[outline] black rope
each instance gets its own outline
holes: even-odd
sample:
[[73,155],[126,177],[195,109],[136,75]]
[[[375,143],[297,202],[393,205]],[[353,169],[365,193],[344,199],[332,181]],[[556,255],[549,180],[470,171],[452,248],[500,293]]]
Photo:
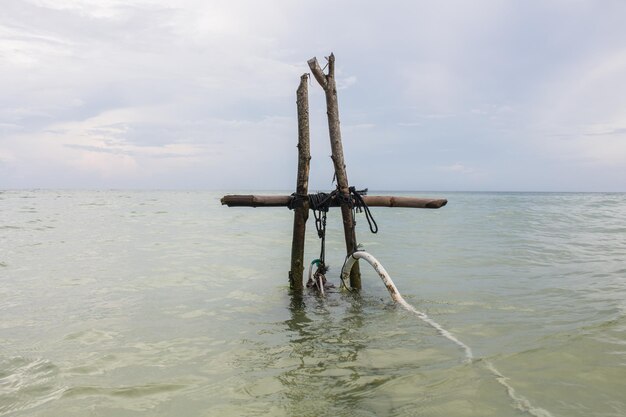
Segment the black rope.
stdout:
[[325,267],[325,245],[326,229],[326,225],[327,211],[314,211],[315,223],[318,236],[321,240],[320,249],[320,256],[319,258],[321,263],[321,267]]
[[356,225],[356,212],[364,212],[370,229],[371,233],[375,234],[379,231],[378,226],[369,208],[365,202],[362,196],[367,194],[368,189],[356,190],[353,186],[349,188],[350,195],[353,202],[353,220]]
[[[364,212],[371,232],[375,234],[379,231],[378,226],[369,208],[362,197],[367,194],[367,189],[359,190],[352,186],[349,190],[348,194],[341,193],[338,188],[330,193],[319,192],[315,194],[310,194],[306,195],[294,193],[292,194],[288,204],[289,209],[293,209],[303,206],[304,202],[308,199],[309,207],[313,212],[317,234],[321,240],[320,257],[320,268],[323,272],[327,270],[325,263],[325,248],[326,226],[327,214],[331,204],[342,205],[347,205],[352,211],[352,217],[354,225],[356,225],[356,213]],[[358,250],[359,245],[355,242],[353,242],[355,250]]]
[[337,191],[332,191],[334,192],[328,193],[320,192],[316,194],[310,194],[307,196],[311,210],[318,211],[328,212],[331,204],[337,193]]
[[325,248],[326,226],[327,214],[333,199],[335,199],[336,191],[329,193],[325,193],[321,192],[316,194],[312,194],[308,195],[309,205],[313,212],[315,220],[315,224],[318,236],[321,240],[320,256],[319,258],[321,263],[319,268],[324,272],[326,271],[325,258]]

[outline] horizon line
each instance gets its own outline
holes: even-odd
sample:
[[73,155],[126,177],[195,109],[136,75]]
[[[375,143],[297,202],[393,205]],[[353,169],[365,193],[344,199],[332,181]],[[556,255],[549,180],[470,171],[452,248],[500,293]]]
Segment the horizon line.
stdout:
[[[0,188],[0,192],[24,192],[47,191],[86,191],[99,192],[103,191],[136,192],[152,191],[189,192],[210,192],[233,193],[252,193],[250,192],[291,194],[292,191],[286,189],[272,188],[168,188],[164,188],[148,187],[144,188],[134,187],[125,188],[119,187],[26,187],[22,188]],[[454,190],[450,189],[446,190],[426,189],[421,190],[401,189],[368,189],[368,193],[472,193],[557,193],[562,194],[573,193],[603,193],[624,194],[626,191],[606,190],[595,190],[591,191],[587,190],[517,190],[513,189],[507,190],[502,189],[492,190]]]

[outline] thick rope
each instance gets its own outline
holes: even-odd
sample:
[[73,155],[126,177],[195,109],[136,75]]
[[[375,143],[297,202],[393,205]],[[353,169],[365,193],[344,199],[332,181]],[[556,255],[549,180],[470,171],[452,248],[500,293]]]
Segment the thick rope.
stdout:
[[[393,300],[409,311],[415,314],[423,321],[438,331],[439,334],[451,341],[463,349],[465,353],[465,362],[470,363],[474,361],[473,355],[470,347],[459,340],[455,336],[425,314],[406,302],[391,279],[389,275],[382,265],[369,253],[362,251],[357,251],[347,257],[341,272],[342,283],[349,275],[352,267],[357,259],[364,259],[376,270],[390,294]],[[498,383],[505,387],[507,394],[517,409],[535,417],[554,417],[550,412],[542,408],[533,406],[526,398],[518,394],[512,386],[506,381],[508,380],[489,360],[484,360],[485,367],[495,378]]]
[[325,246],[326,228],[327,212],[328,212],[332,201],[336,193],[336,191],[329,193],[324,193],[310,194],[308,197],[310,207],[313,211],[317,233],[321,241],[320,256],[319,258],[321,262],[319,267],[323,274],[326,270],[325,259]]
[[[378,226],[362,196],[367,194],[367,189],[359,190],[352,186],[349,190],[348,194],[342,194],[338,188],[329,193],[320,192],[306,195],[295,193],[292,194],[288,204],[289,209],[294,209],[303,206],[308,199],[309,207],[313,212],[316,230],[320,241],[320,254],[319,258],[318,269],[314,276],[318,277],[322,276],[329,270],[325,263],[325,246],[327,214],[331,205],[335,204],[341,206],[346,205],[351,209],[353,224],[356,225],[356,212],[364,212],[371,232],[378,233]],[[359,246],[354,235],[353,247],[357,250]],[[313,281],[310,277],[307,287]],[[344,282],[342,278],[342,285],[347,288]]]
[[[339,205],[346,204],[352,211],[352,216],[353,222],[356,226],[356,212],[364,212],[371,232],[378,233],[378,226],[369,208],[365,202],[362,196],[367,194],[367,189],[359,190],[351,186],[347,195],[343,194],[337,189],[329,193],[321,192],[306,195],[295,193],[292,194],[288,204],[288,209],[294,209],[303,206],[304,202],[308,199],[309,207],[313,212],[317,232],[320,239],[320,254],[321,266],[325,269],[325,247],[326,225],[327,213],[333,203]],[[354,241],[354,248],[358,248],[358,242]]]
[[289,197],[288,208],[292,210],[298,207],[302,207],[303,203],[308,199],[310,209],[314,211],[323,212],[327,212],[333,203],[340,205],[345,204],[353,210],[353,220],[356,224],[355,218],[357,212],[364,212],[371,232],[375,234],[379,231],[378,226],[369,208],[363,198],[367,193],[368,189],[358,190],[353,186],[351,186],[347,195],[343,194],[337,189],[329,193],[321,192],[306,195],[294,193]]

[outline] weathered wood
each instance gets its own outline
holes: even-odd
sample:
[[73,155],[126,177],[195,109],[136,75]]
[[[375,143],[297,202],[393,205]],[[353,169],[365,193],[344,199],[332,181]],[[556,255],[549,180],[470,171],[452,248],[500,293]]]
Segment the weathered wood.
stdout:
[[[437,209],[447,205],[447,199],[435,199],[408,197],[384,196],[362,196],[365,203],[371,207],[389,207],[420,208]],[[221,199],[221,203],[230,207],[287,207],[291,198],[287,195],[278,196],[258,195],[226,195]],[[335,208],[339,205],[334,199],[330,205]]]
[[237,207],[241,206],[252,207],[283,207],[287,206],[290,197],[288,196],[250,195],[226,195],[221,200],[222,205],[226,205],[230,207]]
[[448,203],[446,199],[431,199],[408,197],[382,196],[363,196],[362,198],[367,205],[371,207],[394,207],[417,208],[427,208],[436,209],[444,206]]
[[[308,64],[315,78],[323,89],[325,93],[327,108],[327,114],[332,155],[339,192],[347,199],[349,195],[349,185],[344,158],[341,137],[336,84],[335,77],[335,58],[332,52],[328,58],[328,74],[324,74],[315,57],[308,60]],[[350,254],[356,250],[356,236],[350,207],[344,203],[341,207],[342,216],[344,228],[344,234],[347,253]],[[351,271],[350,280],[351,287],[361,289],[361,283],[359,267],[357,263]]]
[[[308,74],[303,74],[296,95],[298,122],[298,168],[296,188],[296,194],[299,196],[306,196],[308,192],[309,170],[311,156],[310,155],[309,115],[308,96]],[[304,253],[304,248],[306,229],[306,224],[309,214],[309,203],[307,198],[303,198],[300,205],[294,208],[294,217],[293,234],[291,256],[291,268],[289,274],[290,285],[293,291],[302,291],[303,287]]]

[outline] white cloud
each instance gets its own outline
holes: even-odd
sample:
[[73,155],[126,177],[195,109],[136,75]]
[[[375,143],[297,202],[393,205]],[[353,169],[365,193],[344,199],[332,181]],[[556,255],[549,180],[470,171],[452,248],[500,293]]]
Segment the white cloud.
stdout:
[[463,102],[462,97],[466,92],[463,83],[463,79],[453,72],[449,66],[442,62],[418,62],[410,65],[406,65],[400,72],[406,83],[406,89],[404,92],[410,100],[418,100],[423,103],[427,103],[428,107],[432,110],[443,113],[453,112],[458,110],[459,104]]
[[[4,164],[3,179],[16,186],[37,186],[57,177],[61,185],[84,177],[83,185],[125,184],[144,177],[139,185],[158,186],[167,178],[186,184],[189,177],[210,178],[210,187],[244,186],[250,181],[270,187],[291,186],[295,159],[295,90],[308,58],[335,52],[341,117],[348,160],[357,172],[394,188],[397,178],[379,179],[369,168],[374,157],[381,172],[417,173],[437,188],[437,175],[446,176],[446,188],[480,187],[489,178],[498,178],[503,189],[512,175],[540,159],[542,173],[582,171],[614,188],[621,166],[626,166],[623,130],[626,126],[626,53],[621,42],[626,32],[620,18],[626,10],[622,3],[562,2],[398,2],[390,5],[355,1],[314,3],[193,0],[24,0],[4,3],[0,23],[0,147]],[[313,147],[327,163],[327,130],[323,94],[314,80],[310,85]],[[238,166],[264,173],[252,179]],[[421,172],[419,166],[429,166],[433,174]]]
[[563,159],[597,165],[626,166],[626,138],[624,134],[626,127],[626,84],[622,82],[626,77],[626,49],[597,52],[592,58],[571,67],[566,68],[546,85],[534,106],[531,122],[534,127],[534,146],[541,152],[545,152],[557,159]]
[[441,166],[439,168],[440,171],[451,173],[467,175],[476,175],[480,176],[484,175],[484,172],[457,162],[453,164]]
[[155,3],[148,0],[82,0],[78,1],[74,0],[25,0],[26,2],[41,8],[74,13],[84,17],[99,19],[121,19],[129,15],[131,7],[142,6],[148,6]]
[[357,83],[357,78],[354,76],[349,76],[345,78],[340,78],[342,77],[338,76],[336,82],[338,91],[339,90],[344,90],[352,86]]
[[6,69],[13,67],[17,69],[26,70],[36,68],[37,65],[52,59],[57,59],[71,55],[71,42],[47,34],[4,25],[0,25],[0,55],[3,61],[0,65]]
[[11,151],[0,149],[0,164],[5,164],[13,162],[15,160],[15,156],[14,155]]
[[343,126],[343,131],[346,132],[352,132],[359,131],[368,130],[372,129],[376,127],[376,125],[372,123],[360,123],[362,124],[344,125]]
[[[2,159],[18,168],[28,166],[27,175],[42,175],[46,171],[67,172],[77,168],[81,180],[92,178],[95,183],[110,180],[132,187],[156,174],[183,172],[193,166],[198,172],[207,171],[216,176],[208,179],[215,188],[219,173],[239,172],[242,163],[250,170],[269,173],[279,172],[285,165],[273,164],[270,170],[266,166],[281,159],[281,154],[291,151],[287,132],[296,131],[290,118],[271,116],[256,120],[210,118],[206,120],[186,120],[171,106],[154,106],[114,109],[81,121],[51,124],[43,131],[12,134],[0,141],[0,145],[8,146],[2,153]],[[238,159],[238,163],[228,165]]]

